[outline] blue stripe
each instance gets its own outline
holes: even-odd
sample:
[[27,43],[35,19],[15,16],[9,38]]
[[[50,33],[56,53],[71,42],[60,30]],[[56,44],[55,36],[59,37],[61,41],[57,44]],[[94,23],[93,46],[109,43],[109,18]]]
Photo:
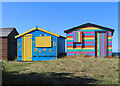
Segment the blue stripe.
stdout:
[[108,45],[112,45],[112,43],[108,43]]
[[108,33],[108,35],[113,35],[110,33]]
[[85,46],[94,45],[96,44],[94,43],[92,44],[84,44]]
[[88,34],[84,33],[83,36],[94,36],[94,33],[90,33]]
[[73,34],[67,34],[67,36],[73,36]]

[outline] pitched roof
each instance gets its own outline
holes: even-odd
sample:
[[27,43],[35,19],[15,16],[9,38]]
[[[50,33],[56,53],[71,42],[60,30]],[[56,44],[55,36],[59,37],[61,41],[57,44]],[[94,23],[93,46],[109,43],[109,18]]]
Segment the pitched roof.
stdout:
[[0,37],[6,37],[16,28],[0,28]]
[[89,26],[91,26],[99,28],[106,30],[112,31],[112,36],[114,32],[114,29],[113,29],[106,27],[105,27],[98,25],[90,23],[85,23],[87,24],[83,24],[79,26],[75,27],[69,29],[64,31],[64,33],[75,30],[75,29],[79,28],[83,29],[82,28]]
[[66,37],[56,34],[46,30],[41,29],[41,28],[36,27],[23,33],[16,36],[14,37],[16,38],[20,37],[30,32],[35,30],[39,30],[50,34],[55,36],[65,38],[66,40]]

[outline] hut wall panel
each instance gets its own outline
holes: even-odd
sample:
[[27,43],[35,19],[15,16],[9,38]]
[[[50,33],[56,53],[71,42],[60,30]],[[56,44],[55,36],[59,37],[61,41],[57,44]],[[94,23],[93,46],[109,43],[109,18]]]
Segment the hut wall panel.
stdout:
[[7,59],[8,57],[8,52],[7,54],[8,50],[8,46],[7,48],[8,44],[8,38],[0,38],[1,43],[0,46],[1,46],[0,49],[0,54],[2,55],[2,59]]
[[57,56],[60,57],[61,53],[64,53],[65,51],[65,39],[60,37],[57,37]]
[[18,61],[22,61],[22,37],[19,37],[17,40],[17,55]]
[[[57,37],[52,35],[39,30],[34,30],[36,31],[33,31],[27,34],[32,34],[33,35],[32,38],[32,61],[40,61],[45,60],[56,59],[57,57]],[[39,37],[37,36],[52,36],[52,44],[51,42],[52,46],[53,47],[37,47],[35,46],[36,40],[35,42],[35,37]],[[18,39],[18,43],[17,42],[18,48],[18,54],[17,57],[18,55],[18,60],[23,60],[21,59],[22,57],[22,37],[19,37]],[[19,44],[20,42],[21,44],[20,46]]]
[[[68,32],[67,35],[67,55],[69,56],[73,55],[77,55],[81,53],[84,53],[90,57],[94,57],[95,55],[95,50],[96,46],[95,43],[95,39],[96,35],[95,37],[95,32],[101,31],[105,32],[103,31],[107,31],[99,28],[90,27],[88,28],[79,29],[79,28],[74,31],[82,31],[83,33],[83,37],[82,35],[83,38],[82,45],[78,44],[75,44],[83,47],[74,48],[73,36],[73,32]],[[104,33],[100,36],[104,39],[99,41],[104,45],[101,46],[101,45],[98,46],[103,48],[99,51],[102,52],[100,51],[104,52],[102,54],[103,56],[107,55],[108,52],[108,57],[111,57],[112,51],[112,34],[109,30],[107,35],[109,36],[106,38],[107,42],[108,40],[107,45],[105,44],[105,34]],[[110,52],[105,51],[105,48],[105,46],[102,46],[105,45],[107,46],[108,45],[109,46],[108,49],[106,49],[107,50]]]
[[108,31],[108,57],[112,57],[112,32],[110,31]]

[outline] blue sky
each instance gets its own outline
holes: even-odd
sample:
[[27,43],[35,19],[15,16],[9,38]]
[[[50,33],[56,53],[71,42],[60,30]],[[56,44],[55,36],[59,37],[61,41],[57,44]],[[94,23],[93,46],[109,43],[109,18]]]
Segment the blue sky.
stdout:
[[100,25],[111,28],[115,29],[115,31],[113,37],[113,52],[116,52],[118,49],[118,3],[116,2],[3,2],[2,5],[2,27],[15,27],[19,33],[20,34],[35,27],[36,25],[41,28],[61,35],[66,36],[66,35],[64,32],[64,30],[80,25],[88,22]]

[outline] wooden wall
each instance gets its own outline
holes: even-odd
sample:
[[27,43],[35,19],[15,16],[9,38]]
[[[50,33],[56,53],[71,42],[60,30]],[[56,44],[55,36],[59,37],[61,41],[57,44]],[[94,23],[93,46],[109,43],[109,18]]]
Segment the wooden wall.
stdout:
[[[84,54],[89,57],[98,57],[96,56],[103,57],[112,57],[112,35],[111,31],[107,31],[102,29],[103,28],[90,27],[86,27],[84,28],[79,28],[73,31],[67,33],[67,54],[68,56],[73,55],[80,55],[81,53]],[[82,31],[82,40],[81,44],[80,42],[74,42],[74,32],[77,31]],[[100,39],[101,41],[102,42],[98,42],[96,39],[97,37],[96,33],[99,32],[101,32],[101,35],[99,36],[102,37],[106,35],[102,33],[107,33],[106,43],[107,44],[105,49],[105,45],[104,47],[105,44],[105,41],[103,39],[105,38],[100,38]],[[99,45],[104,45],[102,46],[97,47],[96,44],[97,43],[103,43]],[[97,53],[98,52],[101,54],[97,55]],[[102,51],[101,53],[99,52]]]
[[7,59],[8,55],[7,51],[8,53],[8,46],[6,45],[8,45],[7,41],[8,43],[8,38],[3,37],[5,38],[0,38],[1,44],[0,42],[0,46],[3,46],[1,47],[0,48],[0,55],[2,55],[2,59],[5,60],[3,59]]

